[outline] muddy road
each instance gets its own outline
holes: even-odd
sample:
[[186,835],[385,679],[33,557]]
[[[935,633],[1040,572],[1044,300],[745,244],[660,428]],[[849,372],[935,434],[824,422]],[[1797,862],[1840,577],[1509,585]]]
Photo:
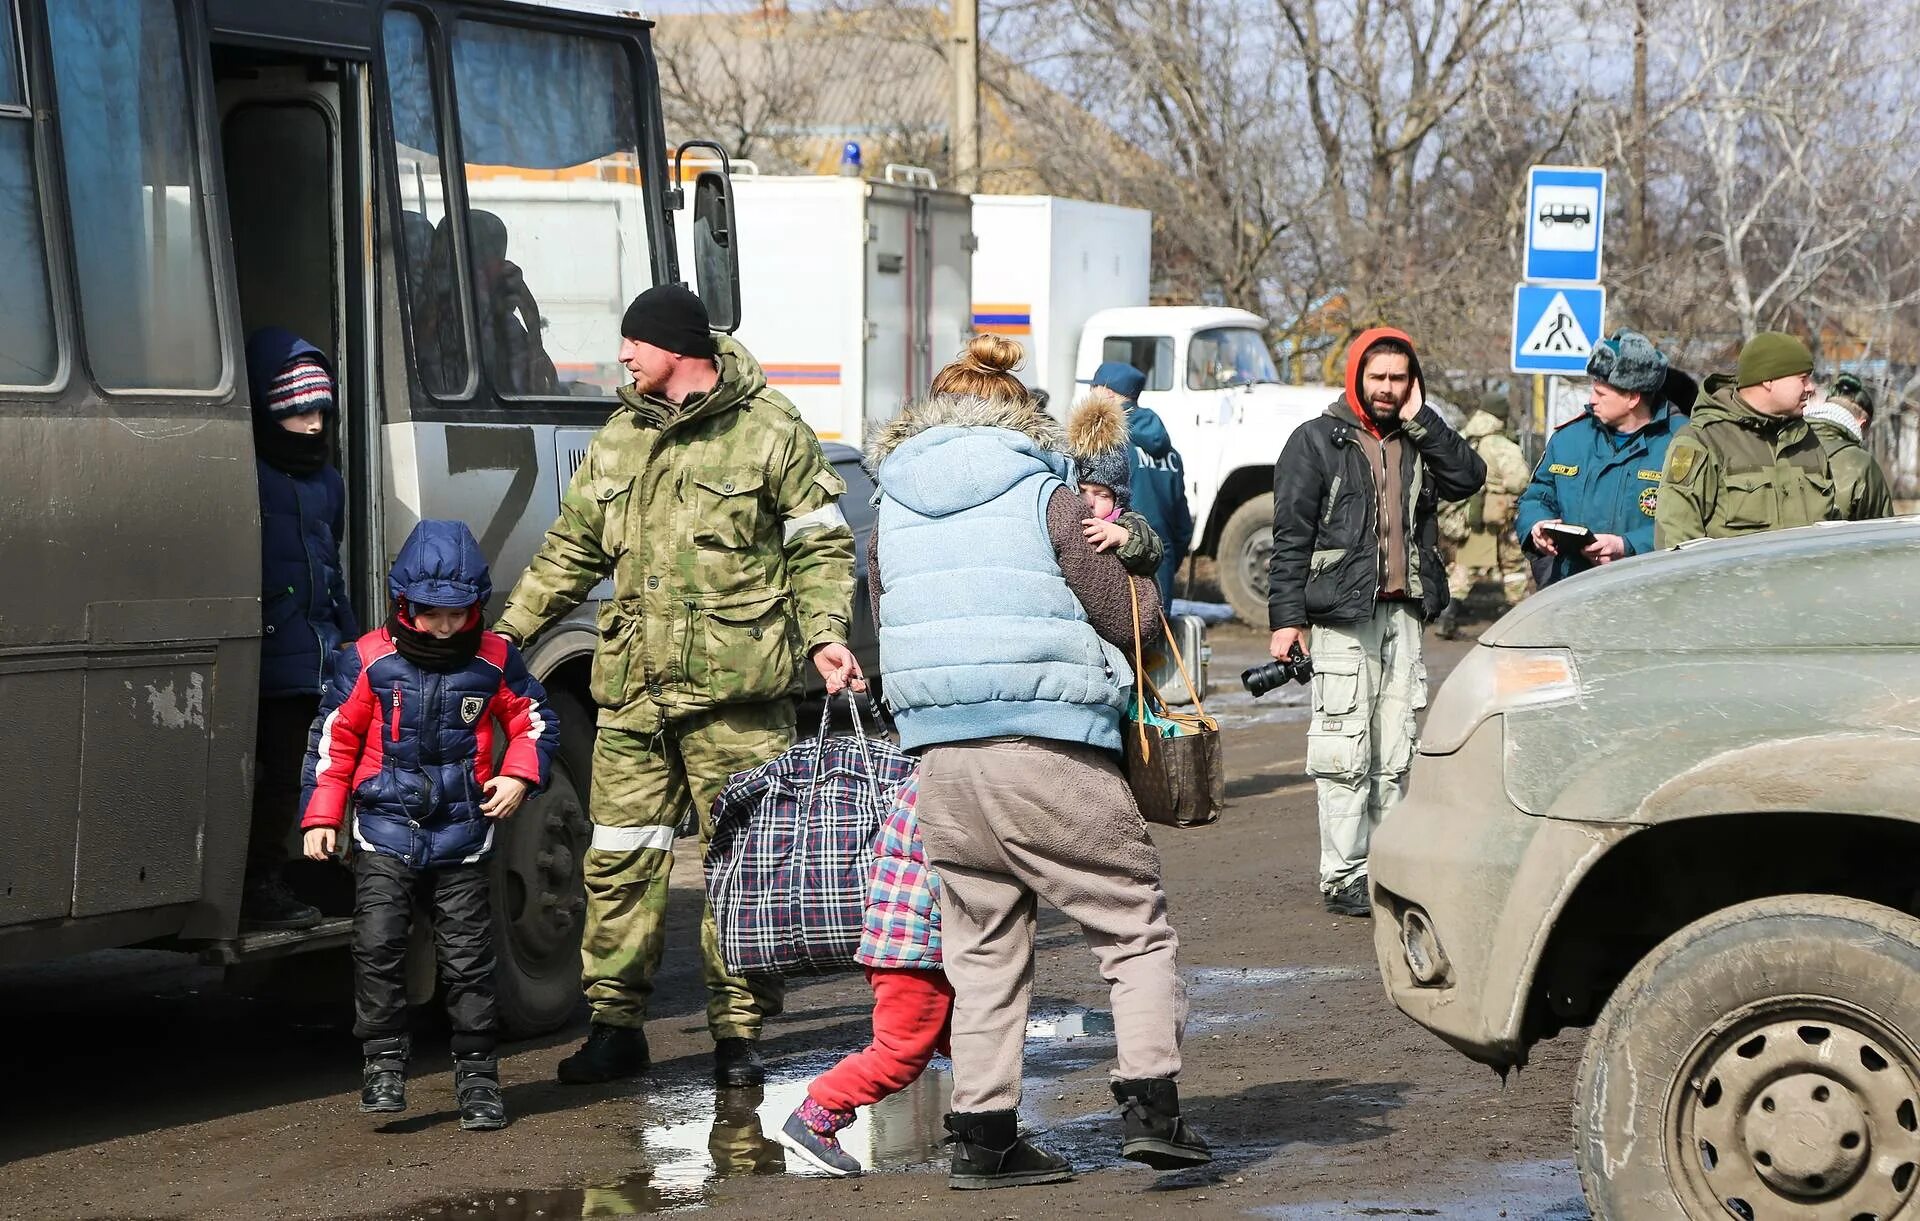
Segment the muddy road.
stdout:
[[[559,1035],[502,1049],[511,1127],[499,1133],[459,1131],[444,1034],[421,1034],[408,1112],[387,1122],[357,1114],[358,1049],[350,1034],[344,959],[305,966],[314,996],[253,999],[223,988],[217,973],[166,953],[122,952],[0,974],[7,1098],[0,1110],[0,1216],[28,1218],[123,1217],[516,1219],[625,1216],[703,1207],[714,1217],[792,1218],[897,1212],[926,1217],[1145,1216],[1151,1212],[1296,1220],[1360,1216],[1585,1218],[1570,1160],[1568,1121],[1579,1031],[1537,1049],[1533,1066],[1503,1084],[1403,1018],[1385,1000],[1372,963],[1368,924],[1325,914],[1313,882],[1318,849],[1312,783],[1304,777],[1305,690],[1295,687],[1254,703],[1239,690],[1238,671],[1259,657],[1263,638],[1241,627],[1213,632],[1213,702],[1226,727],[1230,809],[1216,827],[1157,831],[1191,999],[1182,1100],[1218,1156],[1207,1172],[1164,1177],[1116,1159],[1118,1125],[1105,1084],[1113,1030],[1091,957],[1057,913],[1042,916],[1023,1118],[1075,1161],[1081,1177],[1059,1186],[974,1194],[947,1191],[943,1171],[944,1060],[914,1089],[880,1106],[843,1140],[880,1173],[842,1182],[800,1176],[770,1138],[813,1074],[866,1040],[869,995],[856,975],[798,985],[765,1036],[772,1077],[764,1091],[714,1091],[695,956],[698,862],[680,861],[667,966],[648,1033],[657,1065],[649,1078],[606,1088],[557,1085],[553,1067],[584,1031],[584,1015]],[[1465,646],[1432,644],[1436,680]]]

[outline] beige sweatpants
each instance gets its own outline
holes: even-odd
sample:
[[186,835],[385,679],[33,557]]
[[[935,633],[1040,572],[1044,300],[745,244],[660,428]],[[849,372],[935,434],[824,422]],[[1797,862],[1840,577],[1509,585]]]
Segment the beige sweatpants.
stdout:
[[1096,749],[1036,738],[1000,738],[927,748],[922,756],[917,814],[929,863],[942,879],[941,924],[944,966],[956,992],[951,1032],[954,1113],[1012,1110],[1020,1100],[1024,1042],[1032,983],[1036,896],[1079,923],[1108,984],[1117,1045],[1115,1080],[1171,1079],[1178,1074],[1186,1011],[1185,991],[1176,970],[1177,937],[1168,920],[1160,859],[1113,757]]
[[1344,626],[1313,626],[1311,635],[1313,718],[1308,731],[1307,772],[1316,779],[1321,843],[1320,888],[1329,895],[1366,873],[1371,834],[1402,798],[1416,738],[1416,712],[1426,705],[1426,672],[1422,657],[1423,624],[1413,603],[1395,601],[1378,603],[1370,622]]

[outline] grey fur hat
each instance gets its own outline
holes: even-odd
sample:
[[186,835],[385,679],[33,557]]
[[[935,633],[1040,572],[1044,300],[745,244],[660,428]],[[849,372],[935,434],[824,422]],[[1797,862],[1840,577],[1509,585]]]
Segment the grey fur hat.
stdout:
[[1668,360],[1647,337],[1636,331],[1620,329],[1594,346],[1587,365],[1587,375],[1625,393],[1640,393],[1656,400],[1665,383],[1668,366]]
[[1080,482],[1110,488],[1117,506],[1130,508],[1132,456],[1124,406],[1116,392],[1097,387],[1075,407],[1066,427],[1067,450],[1075,461]]

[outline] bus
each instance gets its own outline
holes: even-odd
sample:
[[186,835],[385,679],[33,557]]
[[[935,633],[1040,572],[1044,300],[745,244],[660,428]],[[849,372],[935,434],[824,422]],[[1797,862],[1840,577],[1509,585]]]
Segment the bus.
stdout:
[[[232,965],[347,943],[351,919],[337,914],[312,930],[246,933],[240,927],[262,618],[258,498],[242,340],[257,327],[280,324],[326,350],[338,374],[337,462],[348,484],[347,579],[362,623],[383,620],[388,560],[420,518],[467,520],[495,567],[498,605],[540,542],[587,441],[616,402],[618,325],[628,298],[650,284],[681,281],[670,211],[692,204],[698,288],[722,330],[736,326],[737,279],[725,156],[707,144],[689,193],[664,135],[650,28],[621,0],[0,0],[0,209],[11,219],[0,289],[0,696],[17,734],[0,755],[0,965],[136,944],[186,950]],[[593,713],[585,682],[596,635],[590,605],[527,651],[565,726],[552,787],[505,825],[492,863],[503,1025],[522,1035],[557,1027],[576,1007]]]

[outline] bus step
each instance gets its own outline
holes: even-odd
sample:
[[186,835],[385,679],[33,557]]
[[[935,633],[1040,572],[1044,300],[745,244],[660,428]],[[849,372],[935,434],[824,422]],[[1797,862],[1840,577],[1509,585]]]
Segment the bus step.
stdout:
[[216,965],[231,965],[319,949],[348,945],[354,924],[351,917],[327,918],[311,928],[292,930],[270,930],[244,933],[235,938],[214,943],[202,952],[203,961]]

